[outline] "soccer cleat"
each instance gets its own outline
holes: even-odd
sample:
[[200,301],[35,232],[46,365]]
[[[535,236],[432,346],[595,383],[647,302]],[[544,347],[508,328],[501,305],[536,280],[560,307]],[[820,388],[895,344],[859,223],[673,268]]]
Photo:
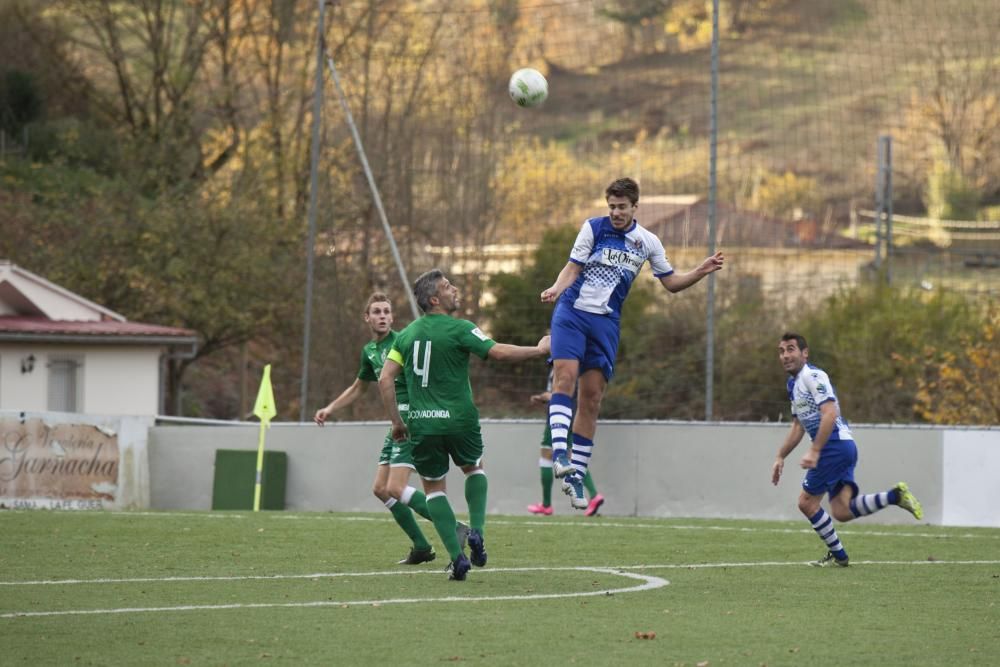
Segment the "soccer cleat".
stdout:
[[472,568],[468,557],[463,553],[450,563],[446,569],[449,580],[464,581],[469,570]]
[[480,531],[471,528],[468,535],[468,541],[470,552],[470,557],[472,564],[478,567],[482,567],[486,565],[487,561],[487,554],[485,548],[484,539]]
[[415,565],[432,561],[437,557],[432,547],[429,547],[425,549],[419,549],[412,547],[407,557],[399,561],[398,564]]
[[469,525],[459,521],[456,526],[456,536],[459,542],[460,550],[464,551],[467,543],[470,530]]
[[574,509],[586,509],[588,506],[588,502],[585,496],[583,482],[578,475],[572,475],[563,479],[562,484],[562,489],[564,493],[570,497],[571,505]]
[[899,482],[894,488],[898,494],[898,500],[897,505],[903,509],[908,511],[918,520],[922,519],[923,513],[921,504],[909,490],[908,485],[904,482]]
[[540,504],[532,504],[527,507],[527,509],[530,513],[544,515],[548,516],[553,514],[553,509],[551,506],[547,506]]
[[597,515],[598,511],[605,501],[604,497],[600,494],[596,494],[590,501],[586,508],[585,515],[589,517]]
[[838,559],[832,551],[830,551],[822,558],[815,561],[811,561],[809,564],[816,567],[825,567],[832,564],[841,567],[849,567],[849,558]]
[[567,458],[565,452],[553,453],[552,465],[553,474],[555,478],[563,478],[573,473],[574,469],[572,465]]

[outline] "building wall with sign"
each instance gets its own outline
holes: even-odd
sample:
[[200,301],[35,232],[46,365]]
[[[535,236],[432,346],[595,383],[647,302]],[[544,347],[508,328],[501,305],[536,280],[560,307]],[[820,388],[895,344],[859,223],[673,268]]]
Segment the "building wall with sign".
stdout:
[[152,417],[86,415],[45,412],[18,412],[0,411],[0,507],[23,509],[102,509],[115,510],[148,508],[150,503],[147,446],[149,430],[153,423]]

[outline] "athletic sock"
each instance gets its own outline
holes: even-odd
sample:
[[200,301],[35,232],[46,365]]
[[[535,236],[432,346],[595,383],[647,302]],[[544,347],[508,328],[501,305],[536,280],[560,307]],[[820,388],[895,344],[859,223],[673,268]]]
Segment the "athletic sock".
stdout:
[[407,505],[412,510],[427,520],[432,520],[427,507],[426,497],[424,493],[411,486],[407,486],[401,495],[400,500],[403,504]]
[[894,490],[879,493],[856,496],[850,500],[849,507],[854,517],[859,517],[868,515],[881,510],[887,506],[894,503],[891,497],[894,494],[898,503],[898,493]]
[[573,402],[571,396],[560,393],[552,393],[549,405],[549,423],[554,458],[559,453],[566,454],[569,430],[573,415]]
[[821,507],[809,520],[813,528],[819,536],[825,543],[836,558],[842,560],[848,556],[840,541],[835,529],[832,518]]
[[545,507],[551,507],[552,501],[552,486],[554,477],[552,469],[552,463],[550,459],[540,458],[539,463],[542,491],[542,505]]
[[468,506],[470,527],[484,534],[487,500],[488,480],[484,470],[478,469],[466,475],[465,484],[465,496]]
[[396,522],[409,537],[413,543],[414,548],[421,550],[431,549],[431,545],[427,540],[416,521],[412,511],[403,503],[397,502],[395,498],[391,498],[384,503],[393,516]]
[[457,522],[452,508],[445,492],[436,492],[427,495],[427,506],[436,530],[449,555],[450,560],[454,561],[462,553],[456,532]]
[[593,498],[598,494],[596,486],[594,482],[590,471],[588,470],[583,480],[584,485],[588,493],[588,498]]
[[582,479],[586,476],[594,444],[591,439],[582,436],[576,433],[572,433],[572,456],[571,461],[574,468]]

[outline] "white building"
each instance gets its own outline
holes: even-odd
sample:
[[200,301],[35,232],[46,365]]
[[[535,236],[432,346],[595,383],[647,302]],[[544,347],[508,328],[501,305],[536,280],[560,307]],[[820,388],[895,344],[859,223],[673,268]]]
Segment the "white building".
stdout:
[[0,260],[0,410],[153,416],[162,413],[166,355],[193,356],[198,344],[197,334],[192,330],[126,321],[125,317],[73,293],[5,260]]

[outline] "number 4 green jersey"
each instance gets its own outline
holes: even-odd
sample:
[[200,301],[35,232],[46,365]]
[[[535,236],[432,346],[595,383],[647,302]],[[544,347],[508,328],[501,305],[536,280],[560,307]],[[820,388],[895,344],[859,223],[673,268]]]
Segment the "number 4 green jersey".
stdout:
[[474,403],[469,378],[469,355],[474,354],[486,360],[489,351],[496,343],[472,322],[441,314],[424,314],[400,332],[388,357],[403,367],[410,407],[407,423],[412,434],[437,435],[462,433],[479,426],[479,413]]

